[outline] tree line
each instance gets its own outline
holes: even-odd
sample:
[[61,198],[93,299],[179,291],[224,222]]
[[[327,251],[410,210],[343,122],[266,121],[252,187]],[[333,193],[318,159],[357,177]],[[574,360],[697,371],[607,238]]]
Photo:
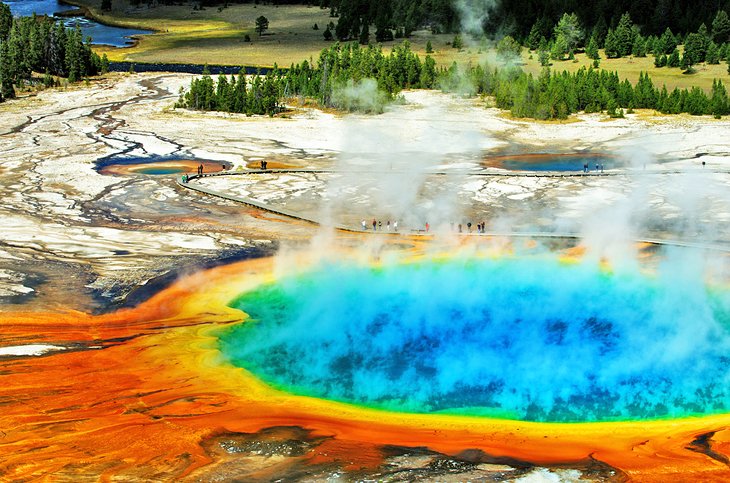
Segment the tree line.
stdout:
[[321,106],[364,111],[378,111],[404,88],[431,88],[435,86],[437,71],[435,62],[429,55],[422,61],[411,49],[408,42],[403,42],[386,55],[380,46],[361,47],[356,43],[337,43],[321,51],[317,64],[304,61],[285,70],[275,68],[263,76],[255,75],[248,82],[242,72],[236,79],[220,76],[216,82],[207,74],[199,79],[193,79],[187,91],[182,93],[176,106],[194,109],[272,115],[279,111],[284,98],[300,97],[317,100]]
[[272,115],[279,111],[281,99],[280,73],[276,68],[263,76],[257,74],[247,81],[243,68],[237,76],[230,76],[230,80],[221,73],[215,82],[206,67],[201,78],[193,79],[188,90],[183,90],[175,107],[187,108],[196,110],[229,112],[250,114],[267,114]]
[[[642,35],[641,30],[628,12],[623,14],[614,28],[603,29],[595,28],[591,31],[584,30],[576,14],[563,14],[547,39],[538,21],[533,26],[525,41],[527,47],[532,50],[536,50],[541,64],[545,66],[552,60],[562,60],[573,58],[575,52],[583,48],[587,56],[595,60],[594,65],[598,66],[600,58],[599,49],[604,49],[606,58],[618,58],[626,56],[645,57],[649,54],[654,54],[656,67],[681,67],[688,71],[698,63],[718,64],[730,56],[730,18],[725,10],[718,10],[708,28],[703,22],[695,32],[690,32],[685,35],[676,34],[668,27],[659,35]],[[684,45],[683,52],[680,54],[679,45]]]
[[32,72],[46,73],[42,81],[46,86],[54,85],[57,81],[52,76],[65,77],[72,83],[89,76],[95,75],[108,69],[108,62],[105,56],[101,58],[91,50],[90,39],[84,39],[79,27],[73,29],[67,28],[60,22],[55,22],[50,18],[45,16],[13,17],[7,4],[0,3],[0,100],[15,97],[15,87],[33,83]]
[[[583,67],[574,73],[553,71],[547,67],[536,77],[514,66],[501,68],[484,65],[473,66],[462,72],[455,62],[449,69],[437,69],[430,55],[422,62],[405,41],[386,55],[380,47],[338,43],[322,51],[316,64],[305,61],[284,70],[274,69],[264,76],[256,75],[247,81],[242,72],[237,78],[219,76],[217,83],[207,74],[191,81],[190,89],[182,93],[177,106],[195,109],[272,115],[280,110],[285,98],[300,97],[317,100],[321,106],[365,111],[376,110],[406,88],[440,88],[446,91],[458,91],[473,94],[493,96],[497,107],[511,111],[514,116],[538,119],[563,119],[575,112],[606,112],[612,116],[623,116],[625,109],[653,109],[666,114],[689,113],[695,115],[711,114],[718,117],[730,114],[730,105],[725,85],[719,80],[714,81],[710,96],[698,87],[668,91],[666,87],[656,88],[648,74],[642,72],[636,85],[619,78],[618,73]],[[371,82],[371,89],[364,83]]]
[[443,89],[453,91],[463,84],[466,77],[475,94],[494,96],[496,107],[508,110],[516,117],[540,119],[566,119],[570,114],[582,111],[588,113],[605,111],[611,117],[623,117],[625,108],[630,112],[635,108],[653,109],[665,114],[688,113],[694,115],[710,114],[719,117],[730,114],[730,104],[725,86],[720,80],[715,80],[709,97],[701,88],[682,89],[676,88],[669,93],[665,85],[660,89],[655,86],[648,74],[641,72],[638,82],[634,85],[627,80],[621,81],[617,73],[583,67],[574,73],[553,71],[547,67],[536,77],[516,67],[494,68],[487,66],[476,66],[462,73],[455,64],[449,69],[441,73],[440,80]]
[[601,0],[590,2],[574,0],[504,0],[497,2],[493,13],[488,22],[490,27],[508,25],[507,33],[520,40],[525,40],[536,23],[541,34],[548,38],[564,13],[574,13],[589,37],[594,32],[605,35],[609,29],[616,29],[624,13],[628,13],[635,23],[640,26],[643,34],[659,36],[668,28],[677,34],[684,35],[691,32],[696,32],[703,23],[708,27],[719,10],[730,11],[730,0],[707,1],[673,0]]
[[[481,32],[500,32],[513,37],[525,45],[530,34],[534,29],[538,32],[537,41],[543,35],[547,40],[565,12],[572,12],[589,36],[594,32],[604,39],[610,29],[616,29],[624,12],[628,13],[641,28],[643,35],[661,35],[667,28],[682,36],[698,30],[703,23],[709,26],[718,10],[730,11],[730,0],[718,0],[713,2],[682,0],[602,0],[591,2],[572,0],[500,0],[493,2],[485,2],[472,6],[483,10],[473,12],[484,18],[481,27]],[[426,27],[436,33],[460,31],[464,14],[454,0],[380,0],[376,2],[365,0],[318,0],[321,7],[330,8],[332,16],[338,17],[336,36],[341,40],[361,38],[363,31],[374,25],[377,42],[392,39],[393,32],[408,37],[413,30]]]

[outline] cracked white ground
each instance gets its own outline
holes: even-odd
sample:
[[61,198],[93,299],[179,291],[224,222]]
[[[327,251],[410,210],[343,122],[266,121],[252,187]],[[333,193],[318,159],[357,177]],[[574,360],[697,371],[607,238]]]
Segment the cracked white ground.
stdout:
[[[120,153],[139,158],[198,159],[231,163],[236,173],[264,158],[290,168],[333,169],[338,173],[295,173],[205,178],[205,186],[300,212],[304,216],[359,227],[361,219],[399,220],[403,232],[418,228],[426,221],[448,233],[451,223],[485,222],[490,231],[554,232],[601,237],[600,225],[629,238],[659,238],[718,244],[730,243],[730,121],[688,116],[655,117],[647,113],[609,122],[601,115],[581,115],[576,122],[557,124],[510,120],[478,99],[462,99],[430,91],[405,92],[406,102],[379,116],[337,115],[312,109],[294,110],[278,118],[173,110],[180,86],[188,86],[191,76],[176,74],[112,75],[87,87],[42,92],[36,96],[0,104],[0,181],[4,198],[0,208],[0,311],[21,302],[30,310],[71,305],[81,309],[97,308],[100,299],[115,301],[149,279],[185,265],[270,246],[272,241],[307,241],[318,227],[178,188],[174,175],[105,176],[96,171],[97,160]],[[511,175],[503,170],[485,167],[483,161],[490,153],[597,152],[623,156],[625,167],[606,176],[536,177]]]

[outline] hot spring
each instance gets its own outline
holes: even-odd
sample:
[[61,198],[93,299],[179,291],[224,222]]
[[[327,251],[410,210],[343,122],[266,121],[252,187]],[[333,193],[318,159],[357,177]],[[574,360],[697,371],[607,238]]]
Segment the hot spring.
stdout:
[[111,175],[150,175],[155,176],[187,173],[191,174],[195,173],[199,165],[203,165],[205,173],[213,173],[229,169],[231,167],[230,163],[205,160],[187,159],[169,159],[162,157],[152,157],[145,158],[135,157],[106,158],[97,163],[100,174]]
[[250,314],[250,319],[221,333],[220,347],[226,358],[274,387],[286,392],[392,411],[420,413],[444,413],[534,421],[575,422],[658,419],[721,413],[730,410],[730,293],[692,273],[693,261],[669,269],[612,271],[597,263],[565,261],[552,256],[452,259],[370,266],[347,263],[327,263],[242,294],[230,304]]
[[484,160],[485,166],[515,171],[533,171],[544,172],[548,171],[567,172],[581,172],[586,168],[590,171],[595,171],[621,168],[625,167],[624,163],[618,158],[604,154],[598,153],[574,154],[553,154],[547,153],[539,154],[523,154],[490,156]]

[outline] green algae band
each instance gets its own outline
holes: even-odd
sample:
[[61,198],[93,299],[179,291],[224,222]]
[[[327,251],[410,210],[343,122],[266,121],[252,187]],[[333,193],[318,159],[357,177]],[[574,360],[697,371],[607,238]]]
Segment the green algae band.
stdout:
[[724,412],[730,409],[730,332],[726,326],[730,304],[726,293],[711,292],[689,263],[680,262],[651,277],[636,272],[609,274],[587,263],[565,264],[553,259],[523,259],[479,260],[399,264],[378,268],[336,264],[323,266],[297,278],[287,278],[243,295],[231,304],[250,314],[253,320],[228,330],[221,338],[221,350],[235,364],[245,368],[271,385],[289,392],[396,411],[427,413],[442,412],[538,421],[588,421],[666,418]]

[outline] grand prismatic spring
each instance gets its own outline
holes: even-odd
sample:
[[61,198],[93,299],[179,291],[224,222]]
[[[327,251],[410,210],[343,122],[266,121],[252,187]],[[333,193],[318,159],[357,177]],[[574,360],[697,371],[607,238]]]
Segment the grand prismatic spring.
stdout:
[[[1,181],[10,193],[0,211],[5,227],[0,238],[0,322],[0,479],[4,481],[299,481],[342,480],[429,481],[726,481],[730,476],[730,290],[728,264],[730,205],[725,121],[697,119],[661,129],[633,118],[607,122],[593,114],[571,124],[535,125],[502,118],[465,99],[418,91],[406,93],[406,102],[379,116],[339,116],[305,108],[285,118],[251,118],[170,110],[185,74],[120,75],[86,91],[44,92],[27,105],[30,118],[3,116]],[[182,180],[202,165],[206,176]]]

